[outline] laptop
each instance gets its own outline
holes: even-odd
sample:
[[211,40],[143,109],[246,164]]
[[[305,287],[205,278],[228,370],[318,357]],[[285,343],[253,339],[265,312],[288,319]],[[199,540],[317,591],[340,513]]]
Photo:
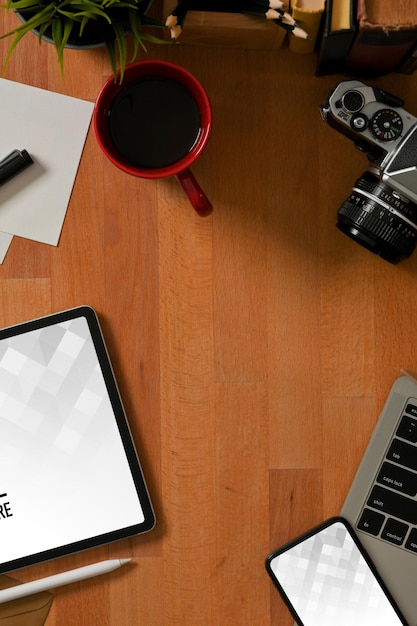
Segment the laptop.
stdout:
[[97,315],[91,307],[82,306],[0,330],[0,574],[9,571],[149,531],[155,522],[152,506],[105,345]]
[[397,379],[392,387],[341,511],[341,515],[349,521],[356,531],[360,541],[373,560],[379,573],[411,626],[417,626],[417,380],[414,374],[404,371],[405,375]]

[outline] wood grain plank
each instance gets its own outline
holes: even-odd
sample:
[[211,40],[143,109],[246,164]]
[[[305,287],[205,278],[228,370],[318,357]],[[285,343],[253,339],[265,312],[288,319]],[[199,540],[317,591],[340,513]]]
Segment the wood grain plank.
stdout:
[[277,395],[272,385],[269,395],[269,403],[268,407],[269,421],[269,464],[271,469],[292,469],[300,468],[321,467],[324,452],[323,445],[323,422],[322,403],[314,393],[306,394],[300,385],[300,392],[285,397]]
[[[337,211],[349,194],[356,179],[362,173],[363,163],[357,163],[361,155],[345,153],[351,146],[345,144],[347,140],[336,133],[328,136],[332,129],[326,128],[326,148],[334,160],[335,166],[341,173],[336,181],[325,159],[321,164],[321,179],[324,183],[320,186],[319,203],[322,219],[322,237],[326,242],[326,255],[321,262],[321,320],[320,324],[322,357],[322,389],[325,396],[353,395],[353,396],[374,394],[376,382],[374,372],[369,366],[375,359],[374,326],[376,317],[379,313],[375,307],[374,277],[381,261],[344,235],[335,228]],[[326,215],[331,215],[331,221]]]
[[[128,555],[160,554],[162,529],[158,523],[164,512],[160,497],[161,435],[161,422],[159,404],[159,375],[160,371],[158,311],[159,284],[158,265],[158,213],[156,184],[133,177],[126,177],[112,165],[105,163],[104,168],[103,188],[104,192],[104,275],[105,303],[102,313],[104,330],[108,339],[108,347],[113,366],[118,374],[118,384],[131,425],[132,433],[137,446],[157,517],[157,528],[145,538],[138,538],[130,541]],[[107,199],[112,197],[117,187],[117,203],[108,203]]]
[[[164,623],[164,588],[161,582],[163,575],[161,558],[146,558],[133,559],[131,564],[125,566],[128,570],[115,579],[112,585],[110,594],[111,606],[109,614],[109,623],[123,626],[140,625],[145,623],[150,626],[159,626]],[[126,577],[130,578],[130,584],[126,586]]]
[[0,327],[10,326],[23,322],[32,317],[40,317],[49,313],[51,308],[51,281],[49,278],[29,279],[3,279],[0,274]]
[[[322,473],[320,469],[309,469],[301,470],[295,469],[293,470],[271,470],[269,478],[270,502],[270,552],[276,549],[305,532],[323,520],[323,490]],[[271,581],[270,585],[271,603],[271,626],[292,626],[294,622],[290,615],[288,610]]]
[[187,200],[173,197],[169,203],[162,197],[159,204],[160,280],[161,406],[163,419],[161,433],[164,443],[162,451],[162,492],[165,536],[163,555],[164,562],[165,624],[199,624],[214,623],[215,607],[214,579],[215,555],[215,519],[213,515],[213,504],[215,496],[215,459],[213,453],[215,442],[215,428],[213,414],[213,355],[212,332],[213,320],[212,297],[212,218],[202,219],[190,214]]
[[217,556],[216,588],[217,606],[217,624],[269,624],[269,598],[263,563],[269,547],[268,539],[269,533],[268,514],[269,508],[268,477],[268,427],[266,385],[261,383],[216,384],[215,397],[217,478],[216,482]]

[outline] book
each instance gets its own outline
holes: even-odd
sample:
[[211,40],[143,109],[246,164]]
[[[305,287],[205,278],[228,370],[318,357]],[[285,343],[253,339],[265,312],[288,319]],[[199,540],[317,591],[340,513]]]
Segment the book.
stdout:
[[405,74],[412,74],[417,68],[417,42],[406,54],[404,58],[401,61],[399,65],[396,69],[397,72]]
[[346,58],[356,34],[356,0],[326,0],[326,4],[323,16],[321,30],[318,36],[316,74],[318,76],[339,73],[345,71]]
[[406,0],[358,0],[357,11],[358,30],[347,59],[347,72],[370,77],[383,75],[396,70],[402,60],[417,42],[417,3]]
[[296,37],[289,37],[289,48],[292,52],[304,54],[313,53],[315,49],[319,30],[325,6],[325,0],[294,0],[291,6],[291,12],[293,17],[297,22],[300,27],[308,33],[311,39],[307,40]]

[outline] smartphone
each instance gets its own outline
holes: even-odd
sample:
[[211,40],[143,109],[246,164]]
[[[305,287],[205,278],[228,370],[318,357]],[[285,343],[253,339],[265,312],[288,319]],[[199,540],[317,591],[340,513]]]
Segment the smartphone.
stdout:
[[266,569],[299,626],[408,626],[406,621],[351,527],[347,521],[340,517],[333,517],[315,528],[269,555],[266,560]]

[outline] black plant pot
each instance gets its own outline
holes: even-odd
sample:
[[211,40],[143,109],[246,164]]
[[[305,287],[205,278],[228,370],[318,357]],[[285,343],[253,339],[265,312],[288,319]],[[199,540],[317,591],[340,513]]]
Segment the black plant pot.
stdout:
[[[107,39],[114,38],[114,32],[112,26],[106,20],[95,19],[97,20],[90,20],[85,27],[81,36],[78,33],[78,24],[73,30],[69,38],[65,47],[69,49],[89,49],[104,46],[104,43]],[[108,15],[123,24],[125,12],[124,8],[114,8],[108,10]],[[148,0],[141,3],[141,14],[145,15],[151,6],[154,0]],[[44,41],[53,44],[51,29],[47,29],[42,37]],[[22,13],[15,11],[16,14],[22,22],[25,22],[27,17],[32,17],[29,12]],[[39,32],[36,28],[32,32],[38,36]]]

